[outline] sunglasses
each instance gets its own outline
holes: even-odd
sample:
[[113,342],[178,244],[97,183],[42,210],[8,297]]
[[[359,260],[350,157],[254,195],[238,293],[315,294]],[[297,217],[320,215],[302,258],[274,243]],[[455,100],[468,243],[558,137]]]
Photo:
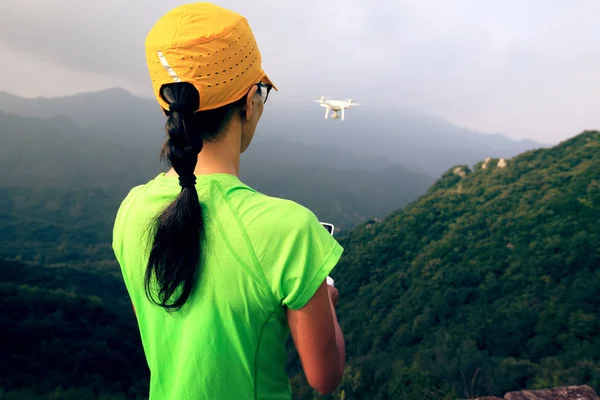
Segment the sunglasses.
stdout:
[[255,84],[259,87],[259,95],[263,98],[263,102],[266,103],[267,100],[270,92],[272,88],[272,86],[268,84],[260,82],[260,83]]

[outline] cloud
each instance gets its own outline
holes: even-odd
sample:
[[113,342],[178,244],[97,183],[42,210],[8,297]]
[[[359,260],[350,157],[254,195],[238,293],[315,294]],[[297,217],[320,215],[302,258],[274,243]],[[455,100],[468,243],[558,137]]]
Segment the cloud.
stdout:
[[[596,0],[544,0],[489,2],[466,0],[365,1],[347,0],[289,2],[272,0],[228,0],[217,3],[239,12],[248,18],[258,40],[263,57],[264,67],[280,88],[273,101],[308,101],[321,95],[352,97],[362,102],[383,107],[404,107],[442,116],[459,124],[480,130],[550,141],[572,135],[585,128],[600,127],[598,90],[600,85],[600,38],[594,30],[600,15],[600,3]],[[143,45],[146,33],[161,15],[181,2],[158,0],[96,1],[58,0],[3,0],[0,6],[0,41],[11,55],[11,60],[35,57],[41,65],[51,65],[55,74],[62,66],[66,78],[71,72],[80,77],[73,84],[73,91],[86,90],[103,82],[135,89],[143,94],[148,84]],[[0,89],[7,86],[8,78],[0,77]]]
[[96,91],[112,87],[121,87],[137,95],[145,96],[151,93],[144,84],[137,84],[122,78],[99,73],[98,74],[70,68],[31,53],[18,53],[0,42],[0,53],[3,57],[3,68],[0,77],[0,90],[26,97],[36,97],[43,96],[47,97],[64,96],[83,91]]
[[99,74],[111,75],[133,80],[140,80],[140,72],[145,67],[143,51],[144,29],[148,22],[137,18],[136,14],[145,13],[147,19],[153,15],[142,7],[142,1],[127,1],[120,5],[114,1],[92,3],[87,1],[67,0],[3,0],[2,10],[0,17],[0,39],[15,52],[33,53],[46,60],[74,69]]

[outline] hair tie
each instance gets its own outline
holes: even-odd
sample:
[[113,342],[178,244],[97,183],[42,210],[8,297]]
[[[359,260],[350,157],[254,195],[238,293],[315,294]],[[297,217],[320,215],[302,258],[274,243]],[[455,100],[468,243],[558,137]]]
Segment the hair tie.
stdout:
[[174,102],[169,104],[169,111],[172,112],[180,112],[182,113],[187,112],[192,112],[191,108],[187,104],[178,102]]
[[196,180],[196,176],[192,173],[193,174],[185,175],[180,175],[179,178],[179,183],[182,188],[190,188],[195,186]]

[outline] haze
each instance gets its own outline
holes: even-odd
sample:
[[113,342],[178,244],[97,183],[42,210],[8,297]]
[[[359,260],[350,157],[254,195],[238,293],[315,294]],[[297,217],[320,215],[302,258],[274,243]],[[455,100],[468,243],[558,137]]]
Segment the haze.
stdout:
[[[252,1],[228,0],[217,3],[239,12],[248,18],[258,40],[263,57],[263,67],[281,90],[270,98],[281,107],[292,107],[323,95],[346,98],[388,109],[407,109],[442,117],[459,125],[488,133],[501,133],[516,139],[527,138],[547,143],[557,142],[587,129],[600,129],[600,38],[596,29],[600,14],[600,0],[459,1],[425,0],[401,1],[309,1],[297,2],[256,0]],[[0,7],[0,49],[3,61],[0,77],[0,90],[28,97],[64,95],[119,86],[142,96],[151,96],[143,50],[145,35],[158,17],[182,1],[135,0],[119,1],[31,0],[2,0]]]

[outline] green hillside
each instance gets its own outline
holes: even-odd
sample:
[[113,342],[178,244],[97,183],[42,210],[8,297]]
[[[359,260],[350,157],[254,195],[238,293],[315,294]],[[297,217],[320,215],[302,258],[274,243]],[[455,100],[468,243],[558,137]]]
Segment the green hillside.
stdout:
[[[475,165],[452,168],[420,199],[378,223],[364,223],[341,241],[346,249],[343,260],[333,274],[340,292],[340,319],[347,339],[348,365],[343,383],[332,399],[391,399],[464,398],[470,395],[501,395],[511,390],[585,384],[600,389],[600,171],[600,132],[585,132],[553,148],[529,152],[509,160],[502,169],[497,159]],[[317,398],[306,387],[300,374],[294,378],[299,400]],[[298,372],[298,364],[292,363],[289,370]]]
[[100,268],[110,265],[116,269],[116,263],[111,245],[112,227],[116,210],[121,199],[100,189],[21,188],[0,188],[0,258],[33,262],[45,265],[93,265]]
[[[0,112],[0,168],[4,171],[11,171],[0,176],[0,187],[45,188],[53,187],[68,190],[86,188],[102,188],[123,195],[131,186],[143,183],[162,170],[157,152],[152,152],[152,143],[146,144],[140,143],[136,146],[123,144],[113,138],[105,131],[94,131],[81,128],[72,119],[65,117],[46,119],[31,117],[24,117]],[[156,143],[155,150],[160,144]]]
[[[554,148],[530,152],[509,160],[504,168],[498,168],[498,159],[474,166],[448,170],[423,197],[381,221],[364,223],[340,239],[347,252],[333,274],[341,296],[338,314],[346,336],[348,364],[342,385],[329,399],[457,399],[479,394],[498,395],[513,390],[575,384],[600,388],[600,302],[598,295],[600,288],[600,132],[586,132]],[[134,316],[117,269],[105,269],[115,261],[103,262],[105,248],[90,251],[86,261],[84,249],[103,237],[90,235],[94,228],[109,225],[103,214],[108,214],[110,197],[101,192],[80,190],[79,196],[103,199],[97,209],[74,206],[82,200],[73,194],[42,192],[36,196],[54,201],[29,200],[26,192],[4,192],[4,199],[15,197],[10,206],[3,202],[0,218],[4,236],[22,240],[23,260],[41,261],[53,267],[0,260],[0,301],[5,311],[0,318],[0,355],[0,396],[4,399],[137,399],[147,393],[148,373]],[[306,387],[294,350],[290,346],[289,365],[296,400],[320,398]],[[25,220],[23,209],[39,209]],[[63,223],[45,223],[50,217]],[[42,252],[48,256],[30,258]]]
[[8,400],[68,399],[87,400],[97,399],[108,400],[141,399],[146,398],[149,376],[134,315],[122,280],[108,274],[77,270],[65,267],[52,268],[0,260],[0,303],[3,309],[0,319],[0,352],[2,359],[0,366],[0,398]]

